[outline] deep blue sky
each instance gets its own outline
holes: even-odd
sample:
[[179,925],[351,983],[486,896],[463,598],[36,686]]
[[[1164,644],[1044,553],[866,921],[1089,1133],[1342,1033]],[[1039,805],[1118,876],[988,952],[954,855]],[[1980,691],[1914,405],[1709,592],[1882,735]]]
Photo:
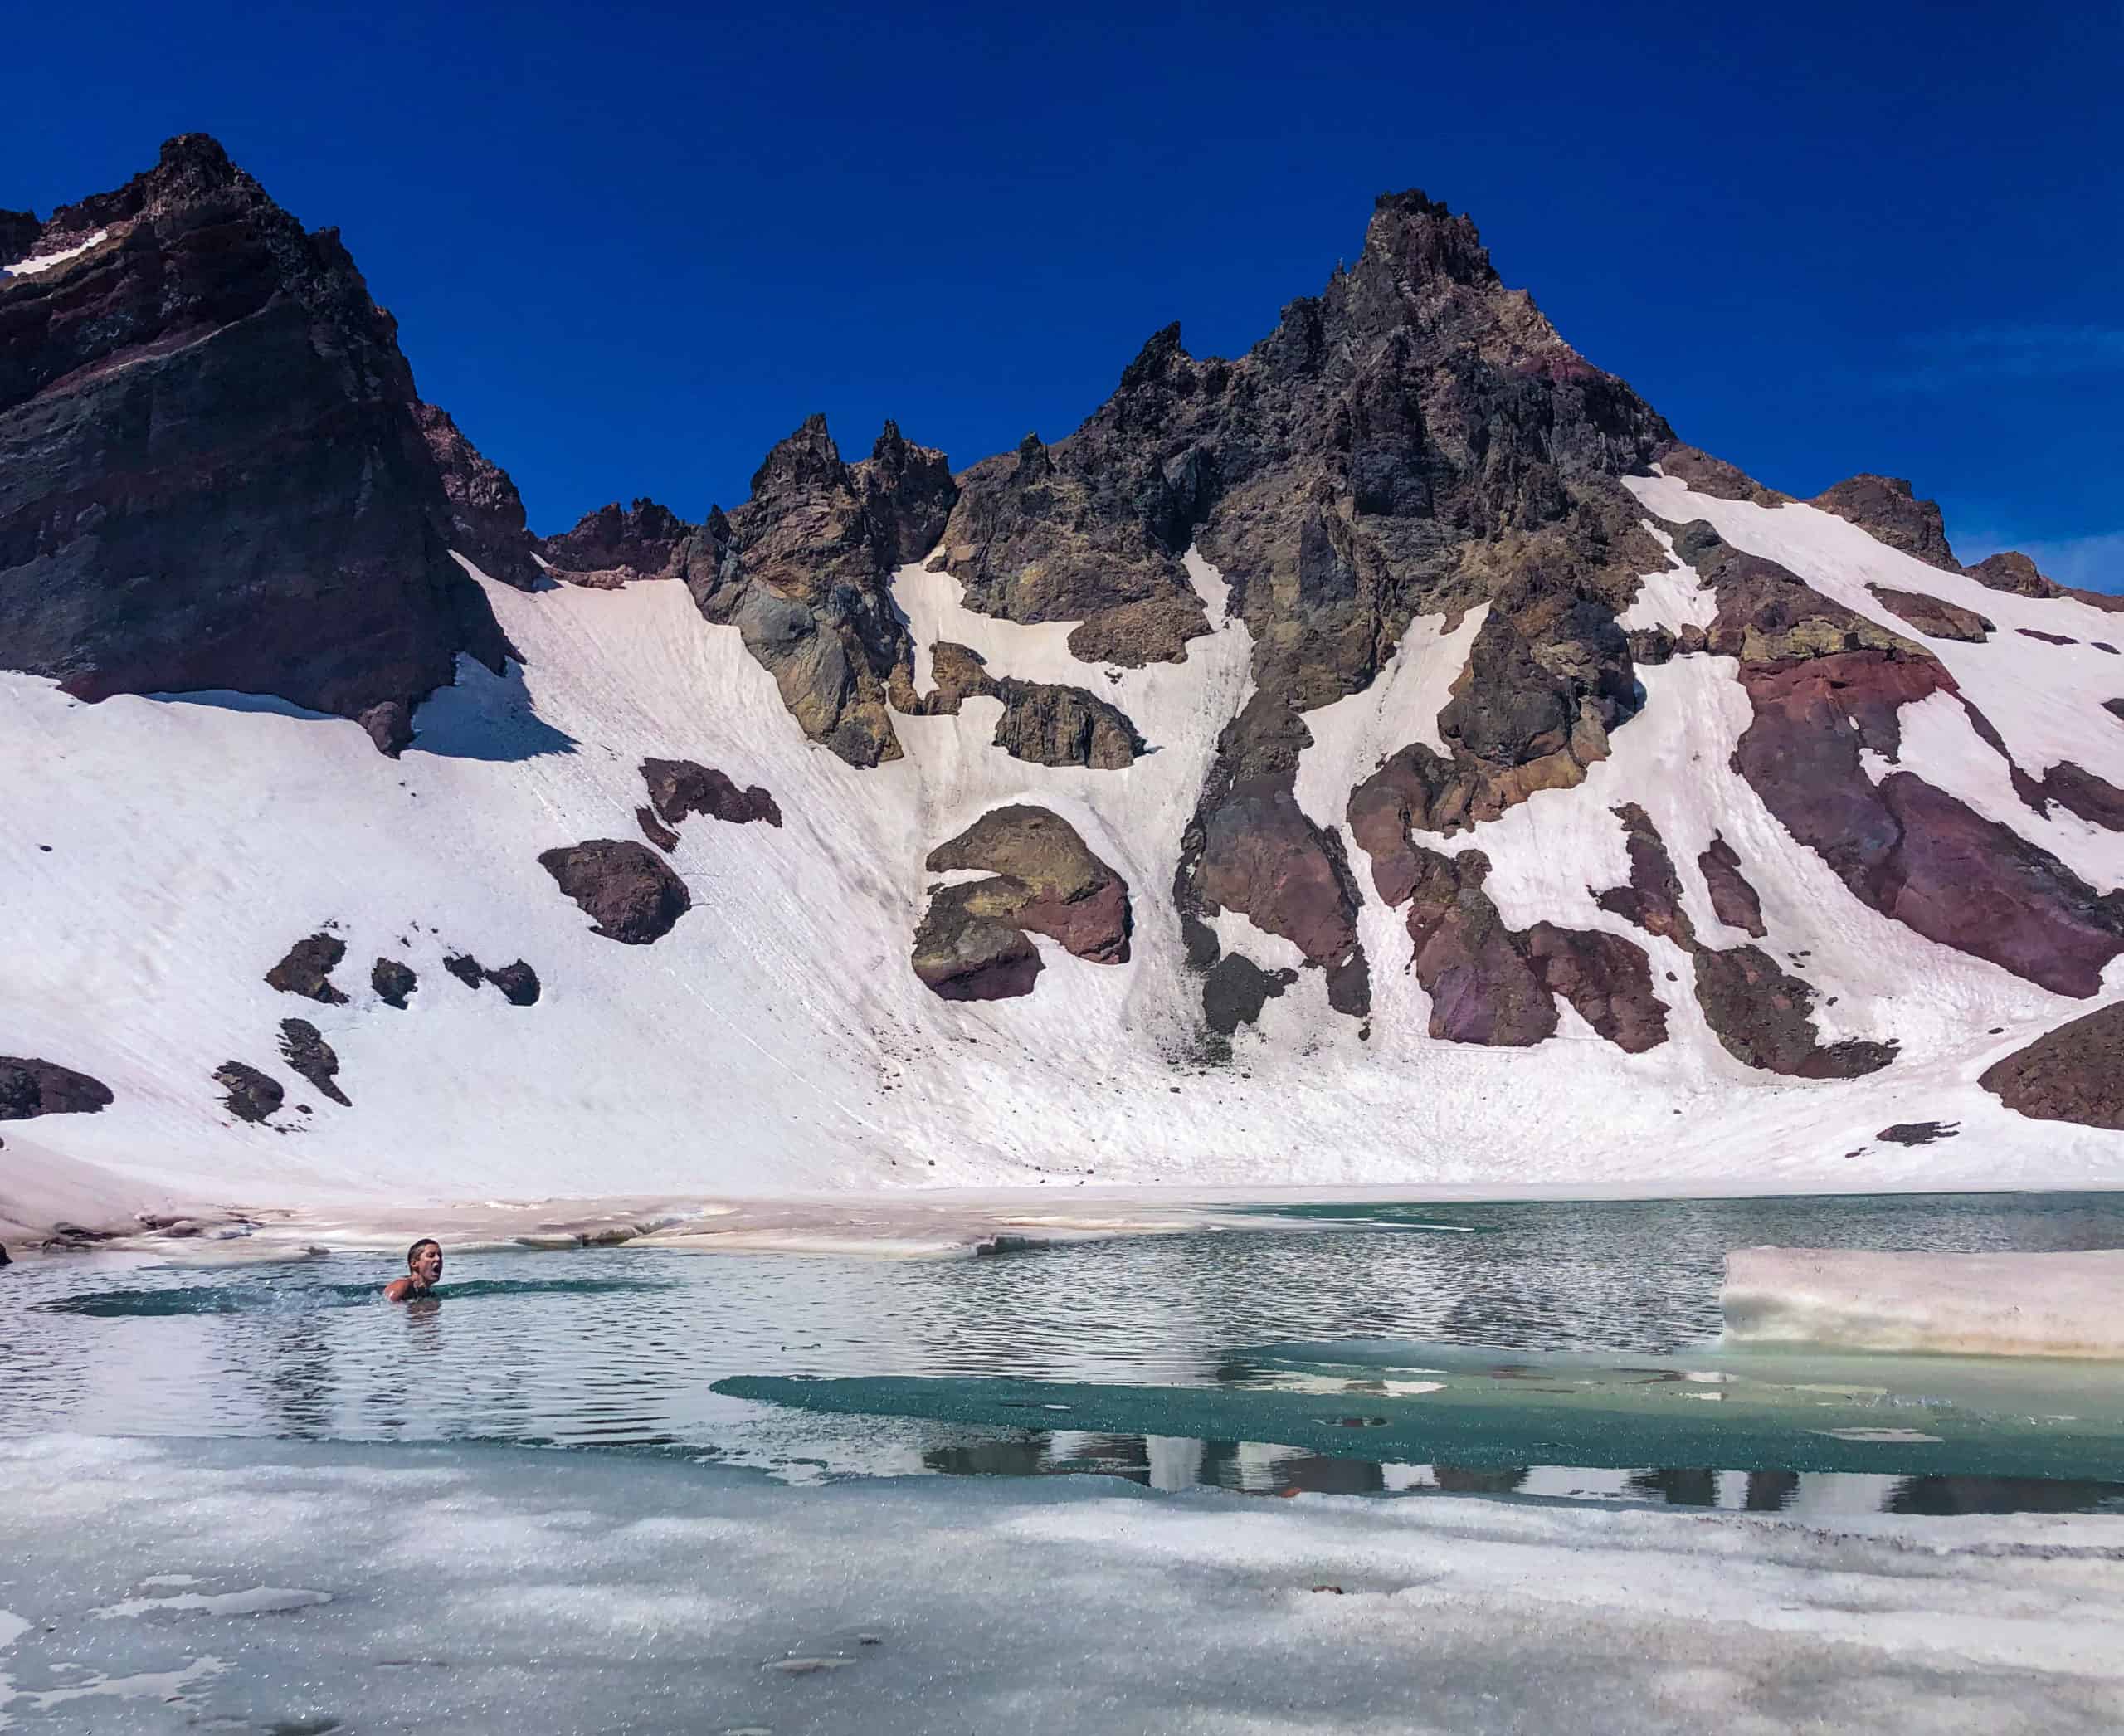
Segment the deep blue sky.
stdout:
[[1800,495],[1863,468],[1907,475],[1941,500],[1960,552],[2039,544],[2054,574],[2124,589],[2124,8],[2048,5],[1629,8],[1564,5],[1308,9],[1230,7],[648,7],[153,4],[115,0],[91,10],[16,8],[6,31],[16,74],[0,112],[0,206],[51,206],[119,183],[177,130],[208,129],[306,223],[339,225],[378,299],[395,312],[420,383],[520,485],[537,529],[557,529],[603,500],[650,493],[689,517],[739,499],[767,445],[817,408],[855,456],[887,414],[963,466],[1035,429],[1057,437],[1096,406],[1147,334],[1177,317],[1196,354],[1242,350],[1358,246],[1374,193],[1416,185],[1474,215],[1508,282],[1528,287],[1570,341],[1639,388],[1688,438]]

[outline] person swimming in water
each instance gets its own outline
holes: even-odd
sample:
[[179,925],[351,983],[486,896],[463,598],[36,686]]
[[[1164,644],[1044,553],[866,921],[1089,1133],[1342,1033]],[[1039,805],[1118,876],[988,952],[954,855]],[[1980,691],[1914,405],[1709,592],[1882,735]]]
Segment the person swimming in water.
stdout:
[[432,1238],[423,1238],[412,1245],[407,1254],[407,1275],[389,1282],[383,1291],[385,1300],[399,1302],[430,1295],[439,1283],[445,1262],[440,1244]]

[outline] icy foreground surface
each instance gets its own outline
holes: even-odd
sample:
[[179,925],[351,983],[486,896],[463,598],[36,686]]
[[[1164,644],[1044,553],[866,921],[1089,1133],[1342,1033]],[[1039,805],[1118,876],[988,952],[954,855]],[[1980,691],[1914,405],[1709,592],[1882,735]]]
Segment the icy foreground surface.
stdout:
[[0,1477],[39,1498],[0,1504],[0,1724],[56,1732],[420,1729],[441,1731],[1248,1731],[1925,1729],[1987,1733],[2113,1729],[2124,1717],[2124,1522],[2106,1518],[1844,1521],[1835,1532],[1751,1516],[1566,1509],[1529,1503],[1139,1495],[1115,1484],[857,1484],[792,1490],[681,1464],[487,1448],[401,1449],[43,1438],[0,1445]]
[[1883,1351],[2124,1358],[2124,1250],[2074,1253],[1948,1254],[1763,1247],[1737,1250],[1728,1256],[1722,1301],[1727,1339],[1738,1343],[1795,1343]]

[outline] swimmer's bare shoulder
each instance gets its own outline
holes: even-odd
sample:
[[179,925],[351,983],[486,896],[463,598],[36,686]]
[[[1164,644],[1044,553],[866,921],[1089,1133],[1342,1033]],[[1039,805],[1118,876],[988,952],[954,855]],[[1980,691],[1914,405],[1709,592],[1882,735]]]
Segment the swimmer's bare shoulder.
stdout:
[[405,1301],[413,1292],[415,1286],[411,1277],[402,1277],[388,1283],[383,1290],[383,1297],[387,1301],[395,1303]]

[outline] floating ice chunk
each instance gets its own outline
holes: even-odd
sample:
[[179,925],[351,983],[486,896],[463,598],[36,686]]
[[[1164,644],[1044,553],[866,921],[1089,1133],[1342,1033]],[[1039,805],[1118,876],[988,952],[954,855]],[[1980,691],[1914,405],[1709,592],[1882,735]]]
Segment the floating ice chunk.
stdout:
[[1849,1427],[1813,1431],[1840,1440],[1912,1444],[1942,1444],[1942,1437],[1913,1430],[1893,1428]]
[[1932,1254],[1766,1248],[1739,1249],[1728,1254],[1721,1301],[1729,1342],[1809,1343],[1858,1349],[1973,1354],[2124,1358],[2124,1250],[2044,1254]]

